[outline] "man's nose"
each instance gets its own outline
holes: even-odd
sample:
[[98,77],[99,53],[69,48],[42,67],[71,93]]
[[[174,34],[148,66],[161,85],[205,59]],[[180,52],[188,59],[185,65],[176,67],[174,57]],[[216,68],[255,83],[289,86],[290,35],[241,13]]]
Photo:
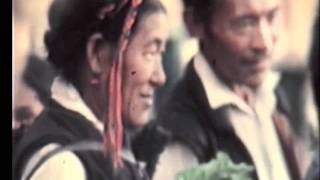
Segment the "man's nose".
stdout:
[[151,82],[154,86],[158,87],[159,86],[165,85],[164,84],[166,81],[166,77],[163,67],[162,62],[162,58],[160,58],[156,60],[156,65],[155,65],[153,73],[151,78]]
[[270,53],[274,46],[274,44],[276,40],[276,35],[274,30],[273,29],[273,25],[269,22],[266,20],[261,20],[258,25],[254,34],[252,41],[252,48],[255,54],[260,55],[266,55]]

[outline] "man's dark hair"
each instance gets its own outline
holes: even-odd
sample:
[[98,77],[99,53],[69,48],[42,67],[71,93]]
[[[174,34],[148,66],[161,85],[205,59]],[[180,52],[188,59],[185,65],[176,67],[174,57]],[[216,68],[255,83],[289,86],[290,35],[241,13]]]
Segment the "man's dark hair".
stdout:
[[[51,63],[62,73],[66,80],[76,85],[78,84],[79,67],[82,65],[86,52],[86,46],[88,39],[93,33],[98,32],[102,33],[105,41],[116,46],[120,37],[126,14],[128,13],[130,1],[120,9],[117,13],[107,16],[101,20],[98,16],[98,12],[107,5],[116,2],[116,6],[121,1],[113,0],[54,0],[49,10],[49,29],[46,33],[44,39],[46,47],[48,51],[48,61]],[[143,16],[148,13],[161,11],[165,12],[164,8],[158,0],[144,0],[138,11],[137,20],[134,25],[132,31],[133,35]]]
[[196,23],[206,23],[210,20],[211,20],[213,13],[215,13],[218,9],[219,7],[220,9],[224,0],[183,0],[183,4],[185,9],[192,9],[193,13],[193,17]]

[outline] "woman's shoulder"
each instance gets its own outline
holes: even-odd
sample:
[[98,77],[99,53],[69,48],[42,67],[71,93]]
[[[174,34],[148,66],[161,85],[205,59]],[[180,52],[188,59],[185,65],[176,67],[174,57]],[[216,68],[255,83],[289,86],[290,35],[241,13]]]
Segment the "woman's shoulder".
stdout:
[[65,127],[61,126],[56,120],[57,118],[50,115],[49,110],[45,109],[36,119],[31,126],[26,128],[22,135],[21,139],[14,146],[13,161],[15,177],[21,177],[23,170],[29,162],[32,162],[32,158],[38,159],[41,155],[50,150],[52,147],[65,145],[77,140],[77,138]]
[[43,147],[35,153],[31,157],[27,163],[23,171],[22,179],[29,179],[29,178],[34,180],[47,179],[47,177],[55,177],[55,179],[80,179],[78,180],[86,179],[86,175],[84,167],[81,161],[76,154],[71,151],[65,151],[51,155],[51,157],[49,154],[57,149],[61,148],[61,145],[52,143]]

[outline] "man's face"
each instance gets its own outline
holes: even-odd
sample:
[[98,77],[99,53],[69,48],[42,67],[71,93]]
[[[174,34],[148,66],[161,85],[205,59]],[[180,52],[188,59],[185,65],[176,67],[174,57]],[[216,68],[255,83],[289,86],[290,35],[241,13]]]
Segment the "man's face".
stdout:
[[137,32],[129,44],[124,57],[124,83],[123,87],[124,95],[123,115],[126,122],[136,127],[140,127],[144,125],[149,121],[156,87],[163,85],[165,82],[165,76],[162,65],[162,52],[164,51],[165,43],[169,33],[166,14],[161,13],[155,13],[148,15],[141,21]]
[[270,68],[270,61],[273,49],[276,42],[278,34],[279,0],[225,0],[225,1],[221,8],[215,12],[210,21],[210,25],[205,27],[204,35],[202,39],[205,53],[219,76],[229,84],[241,84],[256,88],[264,81],[267,70]]

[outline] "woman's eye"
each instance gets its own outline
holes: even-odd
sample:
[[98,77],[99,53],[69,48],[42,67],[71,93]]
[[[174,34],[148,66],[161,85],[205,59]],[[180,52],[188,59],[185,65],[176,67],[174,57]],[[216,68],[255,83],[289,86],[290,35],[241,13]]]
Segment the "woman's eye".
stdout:
[[151,44],[146,48],[144,52],[144,56],[148,59],[155,59],[162,58],[162,57],[165,52],[165,46],[160,41],[160,44],[157,40],[157,42]]
[[155,45],[150,46],[145,52],[145,55],[149,58],[156,56],[160,54],[161,54],[161,52],[159,48]]
[[146,58],[149,58],[147,59],[153,58],[160,54],[160,52],[158,51],[147,51],[145,54]]

